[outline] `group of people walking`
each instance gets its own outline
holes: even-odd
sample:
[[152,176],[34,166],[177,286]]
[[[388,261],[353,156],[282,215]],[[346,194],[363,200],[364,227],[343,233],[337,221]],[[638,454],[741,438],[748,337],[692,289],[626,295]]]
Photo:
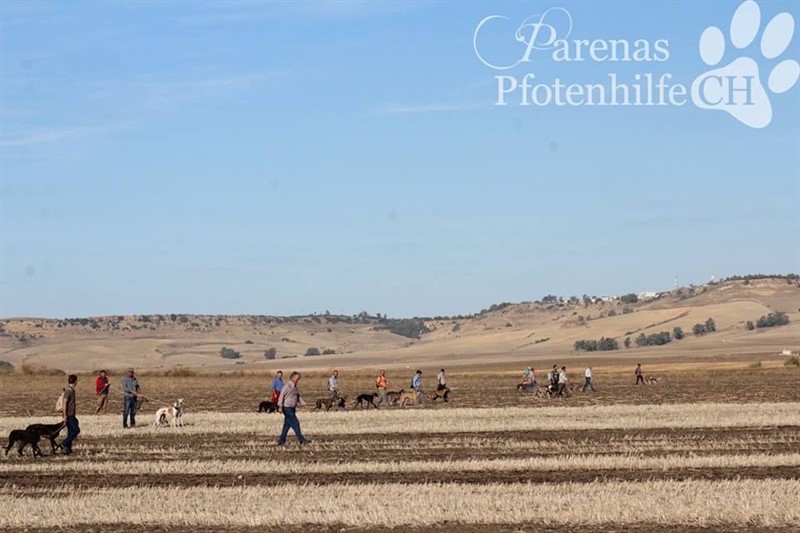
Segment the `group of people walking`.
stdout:
[[[553,365],[552,369],[547,373],[548,389],[553,396],[566,396],[568,393],[568,387],[569,379],[565,365],[559,369],[557,365]],[[523,373],[522,381],[518,387],[518,389],[524,392],[534,392],[538,385],[535,369],[531,366],[526,368]],[[584,383],[577,389],[583,393],[590,388],[592,392],[596,392],[593,380],[593,374],[592,367],[587,367],[584,372]],[[634,373],[636,380],[636,385],[645,384],[647,383],[644,376],[641,363],[637,363]]]
[[[562,366],[559,370],[558,365],[554,365],[547,373],[547,383],[546,387],[552,396],[565,396],[569,393],[568,388],[569,378],[567,371],[566,366]],[[538,386],[535,368],[529,365],[523,373],[523,378],[519,388],[524,392],[534,392]],[[594,392],[597,392],[594,386],[591,367],[587,367],[584,372],[585,379],[579,390],[583,393],[588,387]]]
[[[284,423],[277,442],[277,446],[284,446],[287,442],[289,430],[293,431],[300,445],[305,445],[310,442],[303,434],[297,414],[297,408],[307,406],[297,386],[302,376],[299,372],[292,372],[288,381],[284,383],[282,370],[278,370],[271,383],[271,401],[276,405],[278,413],[284,414]],[[385,370],[381,369],[375,379],[375,386],[379,407],[388,405],[387,394],[390,385]],[[341,397],[341,384],[338,369],[334,369],[327,382],[328,399],[333,399]],[[436,389],[445,401],[449,401],[450,390],[447,385],[446,371],[442,368],[437,376],[437,382]],[[418,369],[411,378],[410,388],[421,394],[423,390],[423,384],[422,371]]]

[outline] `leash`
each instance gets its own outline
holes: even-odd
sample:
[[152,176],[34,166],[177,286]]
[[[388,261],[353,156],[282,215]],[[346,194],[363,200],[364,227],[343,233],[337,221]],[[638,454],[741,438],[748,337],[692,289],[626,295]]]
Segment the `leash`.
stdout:
[[[139,393],[133,398],[142,398],[146,399],[151,402],[156,403],[163,403],[161,404],[169,403],[162,400]],[[110,391],[120,395],[120,396],[127,397],[124,392],[120,392],[113,388],[109,388]]]

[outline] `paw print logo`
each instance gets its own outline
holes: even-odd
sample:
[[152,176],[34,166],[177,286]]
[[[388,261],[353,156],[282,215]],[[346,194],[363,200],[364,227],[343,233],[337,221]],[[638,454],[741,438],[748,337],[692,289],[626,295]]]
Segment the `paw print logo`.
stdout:
[[[797,82],[800,75],[800,65],[795,59],[785,59],[779,62],[770,70],[765,87],[760,76],[759,65],[753,57],[758,51],[754,50],[749,54],[742,54],[725,66],[704,73],[694,80],[691,90],[693,103],[701,109],[715,109],[725,111],[742,123],[753,128],[763,128],[770,124],[772,117],[771,96],[789,91]],[[795,22],[791,14],[785,12],[777,15],[767,24],[761,36],[760,55],[767,60],[775,60],[787,50],[794,36]],[[761,14],[758,4],[752,0],[746,0],[734,12],[730,27],[730,42],[736,49],[743,50],[751,46],[755,41],[761,27]],[[718,66],[725,55],[726,41],[724,34],[718,27],[707,27],[700,37],[699,48],[701,59],[711,67]]]

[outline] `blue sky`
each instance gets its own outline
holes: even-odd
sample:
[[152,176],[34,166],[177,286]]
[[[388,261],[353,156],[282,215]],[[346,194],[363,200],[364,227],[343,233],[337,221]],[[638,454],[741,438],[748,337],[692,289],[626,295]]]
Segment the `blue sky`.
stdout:
[[[292,314],[320,311],[355,313],[364,310],[402,316],[473,312],[496,302],[539,299],[543,294],[604,294],[670,288],[677,274],[684,283],[704,283],[711,274],[800,272],[800,87],[771,98],[775,116],[767,129],[748,129],[726,113],[694,107],[496,107],[495,73],[476,58],[471,41],[478,21],[493,13],[509,16],[509,33],[486,34],[490,53],[521,55],[512,31],[524,18],[558,5],[571,12],[575,39],[669,39],[670,60],[656,64],[590,62],[558,64],[539,54],[510,73],[586,84],[601,81],[609,74],[668,73],[685,86],[707,69],[697,52],[700,33],[712,24],[726,31],[738,2],[312,2],[280,3],[228,2],[4,2],[0,6],[0,173],[0,316],[74,316],[155,312]],[[763,22],[784,10],[800,21],[798,2],[760,2]],[[797,34],[782,58],[800,58]],[[763,77],[776,61],[759,59]],[[726,62],[742,54],[729,46]]]

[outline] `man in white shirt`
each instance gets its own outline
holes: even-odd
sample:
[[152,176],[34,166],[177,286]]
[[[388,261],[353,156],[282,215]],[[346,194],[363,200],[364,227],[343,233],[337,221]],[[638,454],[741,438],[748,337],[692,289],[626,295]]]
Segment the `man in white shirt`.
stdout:
[[591,367],[587,367],[585,371],[585,382],[581,388],[581,391],[584,392],[587,388],[591,388],[592,392],[596,392],[595,388],[592,381],[592,372]]
[[449,398],[448,398],[450,390],[447,386],[446,381],[446,373],[443,367],[437,377],[437,386],[436,390],[441,393],[442,397],[445,402],[449,402]]
[[562,366],[560,371],[558,375],[558,389],[557,396],[566,396],[566,389],[568,381],[568,378],[565,366]]
[[329,398],[334,398],[338,397],[339,393],[339,375],[338,370],[334,370],[332,375],[328,381],[328,392]]

